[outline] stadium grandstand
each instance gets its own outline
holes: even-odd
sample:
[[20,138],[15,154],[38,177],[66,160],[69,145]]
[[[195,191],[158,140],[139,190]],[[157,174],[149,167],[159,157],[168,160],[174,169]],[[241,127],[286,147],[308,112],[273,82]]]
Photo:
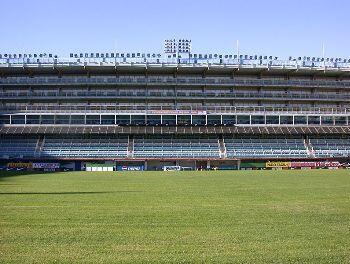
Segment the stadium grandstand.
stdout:
[[201,54],[192,52],[190,39],[166,40],[164,53],[73,53],[63,57],[52,54],[0,54],[0,157],[2,165],[20,162],[60,163],[61,168],[81,170],[88,164],[113,164],[114,168],[152,170],[161,170],[163,166],[182,166],[197,169],[207,168],[228,169],[251,168],[263,162],[274,164],[278,167],[288,167],[292,164],[325,164],[348,164],[350,153],[350,59],[305,57],[290,57],[286,59],[270,56],[231,54]]

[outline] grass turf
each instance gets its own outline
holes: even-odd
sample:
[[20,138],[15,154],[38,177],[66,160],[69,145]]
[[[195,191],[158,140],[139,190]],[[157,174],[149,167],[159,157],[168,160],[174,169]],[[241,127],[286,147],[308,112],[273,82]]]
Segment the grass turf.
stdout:
[[0,172],[0,263],[107,263],[126,262],[130,263],[159,262],[185,263],[192,262],[243,263],[350,263],[350,170],[314,170],[310,171],[228,171],[204,172],[82,172],[32,174]]

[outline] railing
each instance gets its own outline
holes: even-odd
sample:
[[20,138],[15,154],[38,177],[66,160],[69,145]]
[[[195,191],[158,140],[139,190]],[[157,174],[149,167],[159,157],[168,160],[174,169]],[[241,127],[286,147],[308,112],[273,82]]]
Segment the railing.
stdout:
[[10,99],[14,100],[21,99],[38,99],[44,97],[51,99],[69,99],[73,98],[77,99],[90,98],[88,99],[101,98],[109,98],[114,97],[129,98],[142,97],[139,99],[145,99],[149,98],[156,99],[163,99],[169,97],[169,99],[174,99],[174,97],[185,99],[199,98],[200,99],[230,99],[237,98],[262,99],[277,99],[300,100],[342,100],[340,101],[350,100],[350,94],[334,93],[316,93],[312,94],[294,93],[287,92],[285,93],[267,93],[263,92],[257,93],[241,93],[237,92],[223,93],[211,93],[206,92],[202,93],[186,92],[179,92],[175,93],[167,92],[120,92],[116,91],[94,92],[88,92],[0,92],[0,99]]
[[248,68],[266,67],[289,68],[323,69],[346,69],[350,68],[350,60],[346,59],[322,59],[310,58],[305,60],[292,58],[288,60],[268,58],[253,58],[253,56],[246,56],[241,55],[240,58],[236,58],[231,55],[218,55],[215,57],[210,57],[210,55],[204,55],[200,58],[189,57],[177,58],[169,58],[160,54],[152,54],[154,55],[149,57],[139,56],[132,57],[98,58],[4,58],[0,58],[0,68],[3,64],[5,67],[12,66],[16,66],[23,67],[27,65],[32,67],[59,66],[89,66],[128,65],[138,64],[141,65],[150,65],[155,64],[174,66],[184,65],[189,66],[214,65],[232,65],[237,67]]
[[155,77],[146,78],[144,77],[89,77],[64,77],[60,78],[54,77],[37,77],[33,78],[21,77],[0,78],[0,84],[7,85],[74,85],[97,84],[105,85],[108,84],[117,84],[126,85],[130,84],[137,85],[150,85],[154,84],[159,85],[215,85],[246,86],[259,86],[304,87],[325,87],[346,88],[350,88],[350,81],[332,81],[310,80],[294,80],[268,79],[244,79],[236,78],[232,79],[226,78],[187,78]]
[[178,114],[194,114],[198,115],[213,114],[242,114],[246,115],[253,114],[277,114],[275,115],[284,114],[292,114],[303,115],[309,114],[313,115],[326,114],[334,115],[343,114],[350,114],[350,108],[342,107],[337,108],[303,107],[276,107],[254,106],[176,106],[157,106],[135,105],[65,105],[56,106],[52,105],[28,105],[24,106],[0,106],[0,113],[8,114],[19,113],[68,113],[66,114],[75,113],[92,114],[109,113],[149,114],[160,114],[164,115],[171,114],[169,115]]

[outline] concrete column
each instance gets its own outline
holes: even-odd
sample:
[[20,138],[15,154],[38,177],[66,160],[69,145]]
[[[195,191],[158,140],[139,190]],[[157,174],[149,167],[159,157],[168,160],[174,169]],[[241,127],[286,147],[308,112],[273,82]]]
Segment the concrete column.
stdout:
[[237,160],[237,170],[240,170],[241,166],[241,160]]

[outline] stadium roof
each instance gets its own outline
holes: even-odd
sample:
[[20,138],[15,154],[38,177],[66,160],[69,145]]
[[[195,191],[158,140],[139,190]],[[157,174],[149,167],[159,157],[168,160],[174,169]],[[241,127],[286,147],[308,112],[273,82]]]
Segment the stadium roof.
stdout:
[[210,127],[204,126],[109,126],[93,125],[61,126],[55,125],[51,126],[39,125],[4,125],[0,127],[0,134],[176,134],[255,134],[264,134],[268,135],[281,134],[289,135],[306,134],[350,134],[350,126],[268,126],[214,126]]
[[195,59],[193,56],[187,58],[167,57],[169,55],[151,54],[148,58],[147,54],[135,53],[127,53],[129,57],[113,57],[109,53],[108,57],[85,57],[82,52],[82,57],[62,58],[52,56],[50,57],[26,57],[15,55],[5,57],[1,54],[0,61],[0,74],[40,74],[44,73],[51,74],[82,74],[95,73],[114,74],[117,72],[123,73],[123,72],[139,74],[150,73],[193,73],[206,73],[211,74],[219,73],[258,74],[264,73],[273,74],[310,75],[345,76],[350,76],[350,60],[338,58],[334,59],[302,57],[283,60],[270,56],[254,56],[240,55],[239,59],[236,55],[198,54]]

